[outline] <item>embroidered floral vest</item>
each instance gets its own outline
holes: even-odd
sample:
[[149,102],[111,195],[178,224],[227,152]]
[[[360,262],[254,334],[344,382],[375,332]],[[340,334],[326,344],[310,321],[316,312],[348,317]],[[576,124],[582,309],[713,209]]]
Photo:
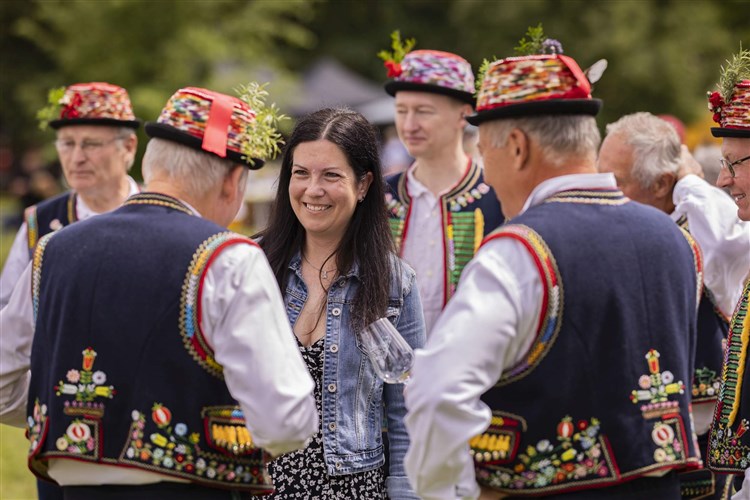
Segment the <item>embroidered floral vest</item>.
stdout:
[[[708,288],[704,287],[698,313],[698,332],[694,375],[692,385],[693,404],[714,404],[718,398],[720,383],[720,376],[729,325],[729,321],[719,308],[712,293]],[[686,216],[682,216],[676,223],[689,233],[689,224]]]
[[750,278],[744,285],[743,293],[735,309],[730,325],[725,359],[722,374],[722,382],[718,401],[709,436],[709,444],[707,460],[709,468],[717,471],[741,473],[750,466],[750,435],[747,431],[750,427],[750,381],[747,377],[748,349],[750,342],[750,315],[748,315],[748,305],[750,301]]
[[[445,295],[443,305],[452,297],[463,269],[473,257],[483,238],[504,221],[500,204],[493,189],[484,182],[482,169],[478,164],[470,161],[465,175],[454,188],[442,196],[440,200],[443,233],[442,237],[444,254],[446,258],[444,269]],[[406,186],[406,173],[399,173],[387,179],[387,189],[385,200],[388,211],[391,230],[399,255],[402,255],[403,246],[408,237],[411,211],[411,199]]]
[[513,495],[540,495],[611,486],[656,471],[700,466],[690,412],[690,384],[696,339],[695,313],[701,290],[699,253],[693,240],[660,211],[630,201],[619,190],[561,191],[499,228],[484,241],[510,237],[524,246],[535,262],[543,283],[543,300],[536,336],[524,359],[505,370],[499,382],[481,398],[493,410],[490,427],[470,442],[479,484]]
[[33,258],[33,298],[36,326],[31,358],[31,378],[28,409],[29,465],[34,474],[47,478],[48,459],[69,459],[152,471],[201,484],[263,495],[274,491],[265,467],[265,451],[254,447],[240,407],[230,395],[210,345],[204,339],[200,326],[201,287],[209,263],[228,245],[255,243],[196,216],[176,199],[147,192],[131,197],[118,210],[80,222],[40,240]]
[[77,196],[74,191],[69,191],[27,208],[24,213],[24,220],[27,226],[27,246],[30,258],[32,257],[35,248],[40,238],[51,232],[78,221],[76,209],[76,200]]

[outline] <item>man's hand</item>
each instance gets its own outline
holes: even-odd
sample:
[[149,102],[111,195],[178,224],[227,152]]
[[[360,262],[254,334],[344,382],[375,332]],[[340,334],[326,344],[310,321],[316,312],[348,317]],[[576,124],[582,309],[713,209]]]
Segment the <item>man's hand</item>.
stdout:
[[686,145],[681,145],[681,154],[679,162],[680,166],[678,172],[678,180],[681,179],[687,175],[692,174],[696,175],[702,178],[704,178],[702,167],[692,155]]

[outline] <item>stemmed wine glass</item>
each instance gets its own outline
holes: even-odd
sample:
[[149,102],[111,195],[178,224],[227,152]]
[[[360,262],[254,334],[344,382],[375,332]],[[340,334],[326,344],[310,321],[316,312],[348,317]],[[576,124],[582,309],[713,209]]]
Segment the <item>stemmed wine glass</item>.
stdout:
[[410,374],[414,361],[414,353],[411,347],[387,318],[380,318],[369,325],[359,334],[364,347],[377,374],[385,383],[397,384],[398,383],[407,384],[410,378]]

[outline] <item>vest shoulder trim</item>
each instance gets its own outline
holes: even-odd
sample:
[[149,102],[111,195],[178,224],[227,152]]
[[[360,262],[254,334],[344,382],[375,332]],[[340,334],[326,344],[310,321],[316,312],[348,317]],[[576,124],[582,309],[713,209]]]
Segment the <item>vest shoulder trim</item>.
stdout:
[[50,240],[56,233],[54,232],[47,234],[40,239],[35,248],[32,259],[32,296],[33,314],[35,322],[37,318],[39,303],[39,298],[42,268],[43,258],[46,247]]
[[205,276],[210,265],[217,256],[226,248],[235,244],[247,244],[258,247],[256,243],[246,237],[228,231],[213,235],[202,243],[195,252],[187,271],[184,279],[180,301],[180,322],[179,327],[183,340],[184,345],[195,361],[207,371],[218,378],[223,378],[223,367],[216,361],[213,350],[204,335],[201,328],[201,301]]
[[511,224],[500,227],[485,238],[482,245],[493,239],[504,238],[512,238],[520,242],[530,254],[539,272],[543,290],[541,312],[535,337],[531,346],[523,358],[514,366],[505,371],[496,385],[501,386],[521,379],[537,366],[550,350],[556,339],[561,328],[564,303],[564,291],[561,276],[555,259],[551,251],[541,236],[528,226]]

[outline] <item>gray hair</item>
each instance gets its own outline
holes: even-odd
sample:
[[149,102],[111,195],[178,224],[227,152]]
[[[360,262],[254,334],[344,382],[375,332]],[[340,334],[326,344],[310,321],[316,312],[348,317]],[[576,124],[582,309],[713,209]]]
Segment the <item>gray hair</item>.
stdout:
[[619,134],[627,144],[631,146],[633,155],[632,175],[639,183],[642,188],[649,188],[659,176],[665,173],[677,174],[680,166],[681,150],[681,143],[678,135],[673,126],[664,120],[648,112],[640,112],[623,116],[617,121],[606,126],[607,135]]
[[[129,127],[123,127],[116,127],[117,133],[117,139],[127,139],[132,136],[132,137],[136,137],[135,130]],[[134,163],[135,157],[135,151],[133,155],[128,161],[127,167],[126,171],[130,171]]]
[[569,156],[579,156],[595,155],[601,141],[601,136],[593,116],[581,115],[545,115],[497,120],[489,123],[493,147],[502,147],[506,144],[511,131],[517,128],[523,131],[533,140],[538,143],[542,155],[545,161],[555,166],[561,166]]
[[168,140],[157,138],[151,138],[148,143],[143,159],[142,172],[146,185],[158,174],[164,175],[182,188],[185,193],[194,198],[202,198],[214,187],[223,180],[236,164],[230,160],[220,158],[212,154],[197,150]]

